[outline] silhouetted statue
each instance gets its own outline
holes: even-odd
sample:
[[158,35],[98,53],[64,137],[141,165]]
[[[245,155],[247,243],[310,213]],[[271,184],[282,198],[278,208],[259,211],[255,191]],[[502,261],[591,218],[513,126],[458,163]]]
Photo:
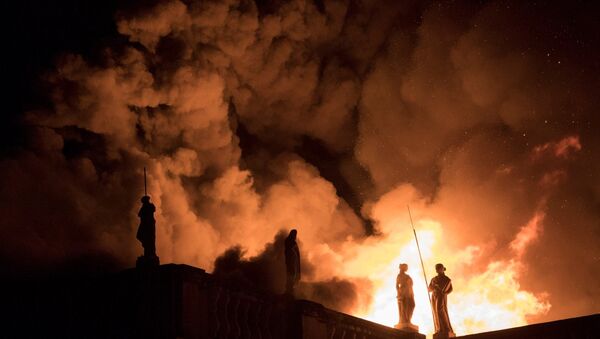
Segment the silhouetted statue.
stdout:
[[141,198],[142,206],[137,214],[140,219],[140,223],[136,237],[141,243],[144,250],[143,256],[139,257],[137,262],[137,266],[158,266],[159,262],[159,258],[156,256],[155,243],[155,222],[154,213],[156,209],[154,205],[150,201],[150,197],[146,195]]
[[444,274],[446,269],[441,263],[437,263],[435,268],[438,275],[432,279],[429,285],[429,291],[432,292],[432,298],[431,300],[434,318],[435,331],[434,338],[441,338],[456,337],[451,326],[447,306],[447,295],[452,292],[453,288],[452,287],[451,279]]
[[397,296],[399,313],[399,322],[395,327],[399,329],[414,331],[418,331],[418,326],[411,323],[411,320],[415,306],[415,303],[413,289],[413,279],[408,275],[406,273],[408,269],[408,264],[403,263],[398,266],[400,271],[397,276],[396,283]]
[[298,246],[296,241],[297,235],[297,231],[293,228],[285,240],[285,257],[287,277],[286,286],[286,293],[293,295],[293,291],[295,286],[299,281],[301,277],[300,254]]

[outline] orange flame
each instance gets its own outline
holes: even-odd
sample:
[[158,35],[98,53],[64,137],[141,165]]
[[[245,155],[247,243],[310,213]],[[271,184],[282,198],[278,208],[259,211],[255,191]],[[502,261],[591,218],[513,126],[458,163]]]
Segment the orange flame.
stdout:
[[[463,335],[523,325],[527,324],[528,316],[545,314],[550,308],[546,295],[537,296],[530,292],[522,290],[518,280],[522,265],[519,259],[525,248],[538,234],[543,215],[539,212],[521,230],[511,245],[515,258],[489,263],[483,271],[470,277],[453,276],[453,272],[470,265],[480,252],[479,246],[469,246],[461,250],[450,252],[441,241],[444,232],[440,222],[433,220],[419,220],[416,226],[428,280],[432,278],[433,267],[438,261],[442,261],[448,269],[448,275],[453,279],[454,291],[448,299],[451,322],[457,335]],[[356,257],[346,263],[344,268],[347,275],[369,276],[374,285],[373,301],[369,309],[356,311],[356,315],[387,326],[394,326],[398,321],[395,281],[399,263],[406,262],[409,266],[409,274],[413,278],[416,306],[412,321],[420,327],[419,332],[431,335],[434,331],[430,306],[416,245],[407,225],[401,225],[398,221],[395,225],[382,227],[388,231],[384,238],[362,245]]]

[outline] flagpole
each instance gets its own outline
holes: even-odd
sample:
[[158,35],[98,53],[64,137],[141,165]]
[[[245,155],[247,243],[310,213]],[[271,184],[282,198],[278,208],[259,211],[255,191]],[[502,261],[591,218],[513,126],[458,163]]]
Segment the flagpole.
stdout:
[[428,282],[424,265],[420,249],[420,247],[417,235],[415,229],[411,214],[409,205],[407,205],[407,207],[411,224],[416,243],[422,268],[423,274],[425,281],[427,293],[431,310],[432,314],[432,319],[435,319],[433,311],[433,307],[431,302],[431,298],[428,287]]
[[147,196],[147,192],[146,177],[146,167],[144,167],[144,196]]

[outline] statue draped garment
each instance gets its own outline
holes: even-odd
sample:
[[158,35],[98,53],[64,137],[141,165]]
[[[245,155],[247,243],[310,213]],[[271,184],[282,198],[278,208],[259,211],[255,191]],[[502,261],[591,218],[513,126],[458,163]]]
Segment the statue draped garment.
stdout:
[[430,291],[433,291],[431,300],[434,317],[435,333],[452,334],[454,333],[450,323],[447,306],[447,295],[452,292],[452,286],[451,279],[444,275],[438,275],[431,280],[429,287]]
[[398,274],[396,281],[397,293],[398,304],[399,312],[399,325],[403,325],[410,324],[413,313],[414,312],[415,304],[413,289],[413,283],[412,278],[408,275],[402,272],[403,273]]
[[299,281],[301,277],[300,262],[300,254],[298,246],[296,241],[288,237],[285,241],[285,257],[287,277],[286,287],[286,291],[290,293],[292,292],[295,284]]
[[154,217],[155,207],[152,203],[143,203],[138,213],[138,217],[140,217],[140,224],[136,236],[137,239],[141,242],[144,249],[144,256],[155,256],[155,221]]

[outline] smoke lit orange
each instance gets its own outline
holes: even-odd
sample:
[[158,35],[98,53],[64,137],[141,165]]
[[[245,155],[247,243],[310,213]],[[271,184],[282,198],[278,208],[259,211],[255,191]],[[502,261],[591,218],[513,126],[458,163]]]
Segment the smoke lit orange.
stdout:
[[[453,253],[441,241],[443,237],[443,225],[434,220],[419,220],[417,224],[417,231],[429,280],[433,277],[435,263],[442,260],[449,269],[448,275],[453,279],[454,291],[449,297],[449,310],[452,323],[457,334],[461,335],[512,327],[526,324],[529,316],[545,314],[551,306],[546,300],[547,295],[537,295],[521,289],[518,279],[521,266],[518,253],[514,253],[515,257],[508,260],[491,262],[484,271],[469,277],[462,277],[457,274],[452,275],[452,268],[456,273],[459,268],[469,265],[478,254],[479,249],[475,244]],[[358,316],[389,326],[396,324],[398,320],[396,294],[394,283],[398,270],[398,263],[405,262],[409,264],[409,273],[415,281],[414,287],[416,306],[413,322],[419,326],[421,333],[432,334],[433,326],[430,306],[414,240],[405,235],[410,235],[408,225],[397,223],[384,227],[389,230],[383,241],[364,246],[359,256],[346,265],[347,274],[367,274],[374,284],[374,299],[369,309],[357,312]],[[530,224],[537,222],[540,217],[536,215]]]

